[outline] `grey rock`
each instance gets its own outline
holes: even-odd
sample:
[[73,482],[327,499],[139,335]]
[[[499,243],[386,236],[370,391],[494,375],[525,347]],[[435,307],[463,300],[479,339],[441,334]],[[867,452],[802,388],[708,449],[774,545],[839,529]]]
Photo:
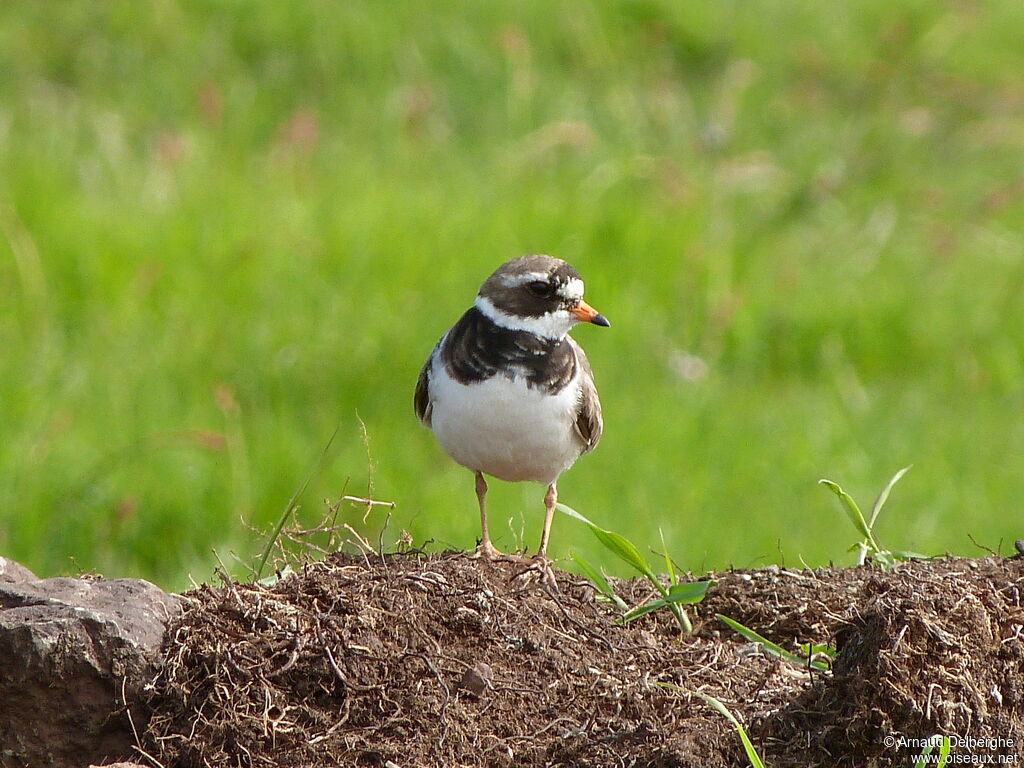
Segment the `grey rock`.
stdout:
[[474,696],[479,697],[490,687],[493,676],[493,670],[488,664],[481,662],[472,667],[466,669],[460,683],[459,687],[465,690]]
[[[79,767],[133,756],[133,724],[141,732],[147,718],[140,703],[143,687],[152,676],[168,620],[179,610],[180,599],[145,581],[129,579],[75,578],[35,579],[28,570],[5,559],[0,564],[0,705],[6,713],[0,719],[0,766],[32,766]],[[15,580],[5,580],[3,574],[13,575]]]
[[38,579],[29,569],[14,561],[4,557],[0,556],[0,582],[8,582],[19,583],[27,581],[34,581]]

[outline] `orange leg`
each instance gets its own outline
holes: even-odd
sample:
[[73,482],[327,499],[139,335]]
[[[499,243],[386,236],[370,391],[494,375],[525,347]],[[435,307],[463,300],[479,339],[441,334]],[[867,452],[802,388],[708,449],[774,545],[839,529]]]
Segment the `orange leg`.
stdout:
[[476,481],[475,486],[480,510],[482,537],[473,557],[491,560],[502,557],[502,553],[492,545],[490,538],[487,519],[485,498],[487,491],[487,485],[482,472],[476,472]]
[[556,504],[557,500],[557,492],[556,483],[552,482],[548,487],[544,498],[546,513],[538,555],[541,558],[546,557],[546,551],[548,544],[549,536]]

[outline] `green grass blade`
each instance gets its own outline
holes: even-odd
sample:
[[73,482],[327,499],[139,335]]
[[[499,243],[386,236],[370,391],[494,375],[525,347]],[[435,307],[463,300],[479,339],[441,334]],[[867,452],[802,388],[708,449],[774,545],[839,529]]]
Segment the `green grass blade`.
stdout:
[[896,566],[901,560],[888,551],[877,551],[879,552],[874,552],[872,556],[875,563],[882,567],[885,570],[889,570]]
[[881,509],[884,505],[893,487],[906,473],[910,469],[912,465],[908,465],[900,470],[892,477],[876,499],[873,505],[868,522],[868,527],[872,529]]
[[595,536],[607,549],[647,578],[664,594],[668,593],[647,565],[639,551],[629,540],[617,533],[604,529],[597,525],[575,510],[558,502],[557,507],[561,512],[582,522],[587,525]]
[[938,558],[911,551],[901,550],[896,550],[889,553],[891,555],[897,560],[901,561],[918,560],[934,560]]
[[[674,585],[669,591],[668,596],[659,598],[627,611],[621,619],[621,623],[626,624],[651,612],[666,607],[671,607],[683,604],[695,604],[702,601],[713,582],[709,581],[690,582]],[[686,627],[684,631],[690,631],[691,627]]]
[[613,592],[609,584],[603,574],[598,571],[587,561],[576,553],[571,551],[570,557],[579,567],[584,574],[594,585],[600,592],[610,596]]
[[302,496],[310,482],[322,465],[324,460],[340,429],[341,423],[339,422],[331,436],[317,458],[303,482],[296,490],[289,500],[272,535],[268,540],[257,567],[254,580],[259,580],[273,548],[299,498]]
[[670,588],[678,583],[674,568],[674,565],[671,558],[668,554],[668,549],[666,545],[663,529],[659,525],[659,535],[661,540],[663,557],[665,561],[666,571],[668,578]]
[[682,633],[688,634],[692,632],[692,624],[686,611],[677,603],[668,603],[668,605],[673,614]]
[[704,598],[709,588],[714,584],[713,580],[672,584],[663,599],[672,611],[682,632],[689,634],[693,628],[689,617],[682,605],[700,603]]
[[647,614],[658,610],[667,606],[668,604],[664,598],[658,598],[649,602],[626,611],[617,621],[621,624],[627,624]]
[[711,695],[696,691],[689,691],[675,684],[657,682],[655,686],[697,696],[708,704],[732,723],[739,735],[749,762],[752,768],[765,768],[764,763],[758,755],[743,726],[721,701]]
[[570,556],[583,573],[585,577],[589,579],[599,591],[611,599],[620,610],[624,611],[628,611],[628,605],[614,591],[604,575],[583,558],[574,552]]
[[663,591],[665,589],[658,581],[655,575],[649,568],[637,549],[630,541],[620,534],[602,529],[595,529],[594,532],[603,545],[623,561],[634,568]]
[[746,754],[752,768],[765,768],[764,764],[760,757],[757,753],[743,726],[721,701],[714,697],[697,691],[692,692],[699,697],[730,721],[738,732]]
[[708,590],[715,582],[710,581],[703,581],[687,582],[676,584],[670,587],[668,595],[664,599],[669,603],[694,604],[701,602],[704,598]]
[[847,493],[836,483],[827,479],[821,479],[818,483],[824,485],[830,489],[839,499],[850,520],[861,534],[868,538],[871,536],[867,523],[859,507],[851,496]]
[[583,523],[589,527],[597,527],[596,524],[574,509],[560,502],[555,504],[558,511]]
[[[932,765],[942,768],[948,764],[949,756],[951,745],[950,739],[947,735],[940,736],[937,734],[930,738],[931,743],[924,747],[922,751],[915,761],[914,768],[927,768]],[[926,759],[931,755],[934,750],[935,746],[939,746],[939,760],[936,762],[931,762]]]
[[951,750],[951,741],[948,735],[943,735],[940,747],[938,768],[943,768],[948,764]]
[[827,644],[812,644],[804,643],[799,646],[802,655],[809,657],[820,654],[832,659],[836,658],[838,654],[837,650],[833,647]]
[[721,614],[716,614],[716,618],[722,621],[746,639],[761,646],[766,652],[800,667],[805,667],[809,666],[819,671],[827,671],[829,668],[827,664],[818,660],[812,660],[793,653],[785,649],[738,622]]
[[[708,587],[689,587],[679,591],[672,598],[670,590],[663,585],[646,563],[639,551],[627,538],[613,531],[603,529],[575,510],[559,502],[557,507],[561,512],[587,525],[598,540],[610,551],[645,577],[662,595],[661,601],[656,600],[627,612],[619,621],[626,623],[654,610],[668,606],[673,613],[680,628],[685,633],[692,631],[692,625],[688,616],[679,604],[689,602],[699,602],[703,597]],[[675,579],[674,569],[670,574],[670,583]]]
[[933,745],[929,745],[924,748],[915,761],[913,768],[925,768],[927,764],[926,758],[930,756],[933,750]]

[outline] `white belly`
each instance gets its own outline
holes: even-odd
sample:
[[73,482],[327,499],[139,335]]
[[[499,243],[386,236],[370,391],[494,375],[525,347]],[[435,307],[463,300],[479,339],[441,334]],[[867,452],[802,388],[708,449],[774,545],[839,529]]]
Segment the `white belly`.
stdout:
[[580,392],[575,379],[554,396],[544,390],[529,388],[524,379],[511,380],[501,375],[467,385],[452,380],[437,362],[431,371],[430,392],[432,403],[431,427],[443,449],[462,466],[508,481],[533,481],[549,484],[571,466],[581,453],[583,444],[574,427]]

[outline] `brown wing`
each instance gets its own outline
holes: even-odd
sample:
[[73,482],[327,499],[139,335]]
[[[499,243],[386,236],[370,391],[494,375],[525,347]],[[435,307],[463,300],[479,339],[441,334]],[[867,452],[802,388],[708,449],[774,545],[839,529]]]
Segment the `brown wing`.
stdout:
[[579,373],[581,393],[580,400],[576,416],[575,427],[584,444],[582,452],[584,454],[593,450],[600,440],[603,429],[603,423],[601,407],[589,362],[583,350],[573,339],[569,337],[576,354],[579,367]]
[[414,403],[416,414],[421,423],[428,427],[431,427],[431,417],[432,405],[429,395],[429,374],[436,348],[435,351],[429,356],[420,373],[418,381],[416,386],[414,398]]

